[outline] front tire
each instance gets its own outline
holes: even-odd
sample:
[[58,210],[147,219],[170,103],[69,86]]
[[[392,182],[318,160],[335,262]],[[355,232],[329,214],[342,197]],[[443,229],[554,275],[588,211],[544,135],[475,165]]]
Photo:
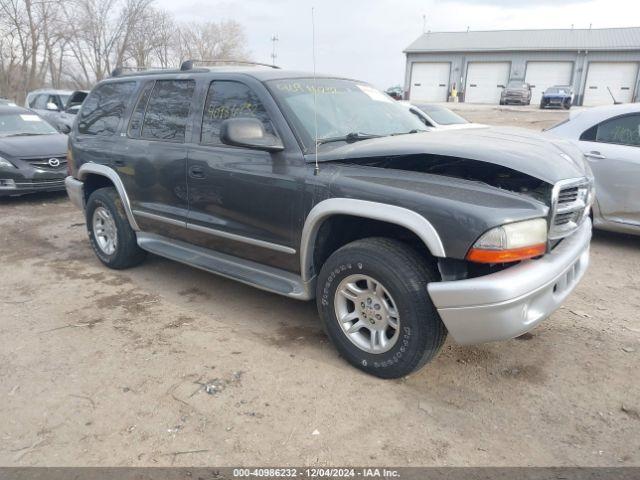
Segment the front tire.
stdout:
[[435,270],[413,249],[400,241],[384,238],[369,238],[350,243],[333,253],[322,267],[317,284],[317,302],[318,310],[328,336],[341,355],[355,367],[381,378],[396,378],[404,376],[420,368],[437,355],[448,333],[428,295],[427,284],[439,280]]
[[110,268],[117,269],[125,269],[136,265],[144,260],[147,253],[138,247],[135,233],[129,223],[123,208],[122,201],[114,188],[106,187],[94,191],[87,202],[86,213],[86,221],[89,238],[94,252],[101,262]]

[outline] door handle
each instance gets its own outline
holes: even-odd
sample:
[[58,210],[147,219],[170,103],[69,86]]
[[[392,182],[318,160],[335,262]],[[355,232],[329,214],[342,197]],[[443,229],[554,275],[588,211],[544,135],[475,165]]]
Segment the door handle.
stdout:
[[596,159],[606,159],[606,156],[597,151],[593,151],[589,152],[584,154],[584,155],[589,158]]
[[202,167],[198,166],[193,166],[189,168],[189,174],[192,178],[196,178],[200,179],[205,177],[204,169]]

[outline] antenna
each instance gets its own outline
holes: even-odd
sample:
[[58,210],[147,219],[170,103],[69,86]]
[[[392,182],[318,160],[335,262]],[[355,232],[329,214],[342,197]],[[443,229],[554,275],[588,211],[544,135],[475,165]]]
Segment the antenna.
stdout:
[[314,173],[316,176],[319,172],[318,155],[318,133],[317,110],[317,92],[316,69],[316,57],[315,34],[315,7],[312,7],[311,11],[312,23],[312,50],[313,72],[314,96],[314,124],[315,162],[315,169]]

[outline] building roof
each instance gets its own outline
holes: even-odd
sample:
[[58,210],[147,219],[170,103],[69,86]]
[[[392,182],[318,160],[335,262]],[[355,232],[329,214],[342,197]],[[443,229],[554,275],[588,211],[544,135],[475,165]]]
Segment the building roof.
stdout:
[[405,53],[418,52],[490,51],[510,51],[555,50],[561,51],[572,50],[640,50],[640,27],[629,27],[627,28],[578,29],[501,30],[497,31],[439,32],[431,32],[423,34],[405,49]]

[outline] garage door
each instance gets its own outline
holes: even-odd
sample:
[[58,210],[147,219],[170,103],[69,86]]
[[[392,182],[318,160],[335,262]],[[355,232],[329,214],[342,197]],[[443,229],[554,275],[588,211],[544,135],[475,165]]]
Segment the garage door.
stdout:
[[549,87],[556,85],[572,85],[573,62],[527,62],[525,81],[531,85],[532,89],[532,96],[531,103],[535,104],[539,103],[543,92]]
[[468,64],[466,85],[465,102],[472,103],[488,103],[495,104],[499,103],[502,90],[508,82],[510,69],[510,62],[483,63],[473,62]]
[[443,102],[447,101],[449,86],[450,68],[450,62],[442,63],[414,63],[412,67],[412,72],[410,88],[410,100],[416,102]]
[[638,72],[638,63],[596,62],[589,63],[583,103],[586,106],[613,104],[613,100],[611,95],[609,89],[617,101],[626,103],[631,102],[633,98],[634,88]]

